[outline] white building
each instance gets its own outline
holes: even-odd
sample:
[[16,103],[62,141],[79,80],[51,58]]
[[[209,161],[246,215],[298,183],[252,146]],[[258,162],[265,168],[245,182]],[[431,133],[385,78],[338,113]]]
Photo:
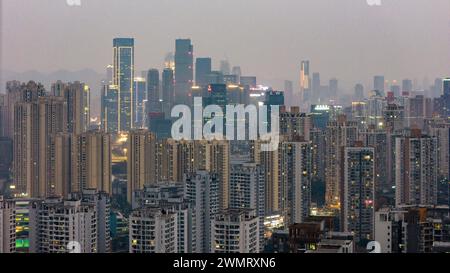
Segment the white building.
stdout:
[[141,208],[143,209],[136,210],[131,214],[129,222],[129,253],[176,253],[178,249],[177,234],[177,213],[166,211],[164,209],[154,208]]
[[184,197],[184,185],[180,183],[159,183],[154,185],[146,186],[140,191],[136,191],[133,195],[133,208],[139,208],[150,207],[163,209],[170,212],[177,214],[177,238],[178,246],[177,253],[191,253],[196,251],[197,242],[195,228],[195,216],[196,216],[194,207],[191,203],[186,201]]
[[256,215],[255,211],[250,209],[228,209],[217,213],[212,222],[211,251],[213,253],[260,253],[260,245],[259,219]]
[[391,209],[385,208],[380,210],[375,213],[375,241],[379,242],[381,249],[381,253],[394,253],[403,252],[402,246],[405,246],[405,243],[401,243],[406,235],[407,228],[407,224],[405,221],[405,215],[406,211],[399,209]]
[[44,253],[65,253],[73,251],[84,253],[95,253],[98,251],[97,246],[97,231],[98,227],[96,213],[96,207],[91,204],[83,204],[81,200],[69,200],[65,201],[59,198],[49,198],[40,204],[38,217],[39,227],[38,237],[39,239],[39,252]]
[[15,229],[15,205],[13,201],[5,200],[4,201],[3,196],[0,196],[0,253],[15,253],[15,246],[16,242],[15,240],[16,236]]
[[97,229],[97,253],[107,253],[111,252],[112,248],[111,244],[110,223],[111,201],[110,197],[107,193],[103,192],[98,192],[94,189],[89,189],[83,191],[81,198],[83,204],[90,204],[96,207]]

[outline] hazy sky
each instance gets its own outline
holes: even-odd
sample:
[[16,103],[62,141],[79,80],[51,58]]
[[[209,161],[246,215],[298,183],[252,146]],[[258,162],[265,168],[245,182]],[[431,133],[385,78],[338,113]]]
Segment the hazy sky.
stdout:
[[30,70],[49,72],[60,69],[77,70],[87,68],[102,72],[112,58],[112,38],[117,37],[134,37],[136,45],[136,63],[138,71],[154,67],[161,68],[165,54],[173,50],[175,38],[192,38],[196,57],[211,56],[217,69],[220,60],[227,58],[232,65],[240,65],[244,74],[253,75],[270,84],[279,85],[284,79],[297,80],[301,59],[311,60],[311,71],[321,71],[323,81],[335,76],[348,87],[358,81],[366,83],[376,74],[385,74],[387,79],[417,78],[421,82],[424,77],[429,77],[430,81],[437,76],[450,74],[450,0],[382,0],[382,6],[372,7],[363,0],[81,0],[81,7],[70,7],[65,0],[1,0],[3,4],[2,17],[2,69],[20,72]]

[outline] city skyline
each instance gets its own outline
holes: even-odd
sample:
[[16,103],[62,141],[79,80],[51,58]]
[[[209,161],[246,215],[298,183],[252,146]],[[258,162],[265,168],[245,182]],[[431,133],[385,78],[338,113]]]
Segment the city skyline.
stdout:
[[[443,0],[433,1],[432,5],[420,0],[385,2],[380,6],[370,6],[364,1],[348,1],[336,3],[327,0],[315,1],[281,1],[274,12],[272,1],[248,1],[236,7],[234,2],[196,0],[187,2],[136,1],[132,4],[122,1],[105,2],[101,1],[83,1],[79,7],[71,7],[64,1],[41,1],[37,4],[29,1],[6,1],[2,2],[2,75],[9,71],[22,72],[34,70],[47,74],[59,70],[79,71],[88,68],[102,74],[111,61],[110,40],[117,37],[131,37],[136,39],[136,72],[154,67],[162,70],[166,54],[174,51],[173,41],[177,38],[190,38],[195,48],[194,57],[212,57],[214,69],[218,69],[222,60],[227,60],[234,66],[241,66],[244,75],[255,75],[260,81],[282,91],[284,80],[292,80],[297,88],[301,60],[311,60],[310,73],[319,72],[323,78],[337,78],[343,91],[349,92],[355,84],[360,82],[370,89],[373,75],[385,75],[387,80],[415,79],[421,87],[425,78],[431,83],[437,77],[444,77],[450,55],[445,49],[450,42],[446,30],[449,23],[444,11],[450,9],[450,2]],[[125,22],[105,21],[117,15],[124,12]],[[104,20],[94,19],[99,12],[105,12]],[[312,11],[298,16],[295,11],[306,9]],[[96,24],[95,32],[89,30],[89,24]],[[41,38],[37,41],[30,38],[36,35]],[[72,18],[67,22],[61,19],[66,17]],[[190,13],[179,13],[189,8]],[[167,20],[176,15],[177,20]],[[21,12],[22,16],[17,16],[17,11]],[[266,20],[268,16],[275,20]],[[4,82],[12,79],[4,78]],[[26,46],[32,42],[33,46]]]
[[[448,22],[449,0],[435,0],[432,5],[423,0],[215,0],[91,0],[14,0],[0,0],[0,249],[0,253],[113,253],[217,254],[264,253],[272,256],[221,258],[233,268],[280,268],[280,253],[450,253],[450,82]],[[206,256],[184,260],[184,256],[166,257],[174,269],[221,268]],[[290,256],[298,264],[297,256]]]

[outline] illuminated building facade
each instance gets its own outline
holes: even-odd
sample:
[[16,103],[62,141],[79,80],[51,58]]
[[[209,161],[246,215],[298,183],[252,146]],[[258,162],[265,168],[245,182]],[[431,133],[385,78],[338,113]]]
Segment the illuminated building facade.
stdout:
[[343,169],[344,174],[343,181],[341,213],[342,217],[342,226],[344,232],[350,232],[354,234],[355,242],[365,246],[367,242],[373,239],[374,234],[375,178],[375,153],[373,148],[363,147],[346,147],[344,153]]
[[135,110],[133,103],[135,101],[134,96],[134,75],[135,71],[134,64],[134,39],[130,38],[117,38],[113,40],[113,85],[118,87],[118,131],[127,131],[134,128]]

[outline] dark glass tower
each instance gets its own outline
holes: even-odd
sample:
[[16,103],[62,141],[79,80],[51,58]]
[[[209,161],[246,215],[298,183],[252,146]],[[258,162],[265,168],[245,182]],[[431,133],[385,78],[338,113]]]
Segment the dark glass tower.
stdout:
[[208,79],[210,72],[211,74],[212,65],[211,58],[197,58],[196,61],[195,77],[196,85],[204,87],[205,86],[209,84]]
[[165,68],[162,74],[162,87],[163,107],[163,111],[165,115],[166,119],[171,117],[171,111],[174,104],[174,73],[172,69],[169,68]]
[[193,46],[190,39],[176,39],[175,64],[175,104],[188,104],[189,98],[189,93],[191,89],[193,82]]
[[159,71],[156,69],[150,69],[147,73],[147,98],[148,102],[147,113],[157,113],[162,111],[161,107],[160,106],[160,97],[159,90],[160,86]]
[[444,95],[448,97],[449,95],[450,97],[450,78],[447,78],[443,80],[443,85]]
[[385,94],[385,80],[384,76],[375,76],[374,79],[374,90],[379,91],[382,95],[383,97]]

